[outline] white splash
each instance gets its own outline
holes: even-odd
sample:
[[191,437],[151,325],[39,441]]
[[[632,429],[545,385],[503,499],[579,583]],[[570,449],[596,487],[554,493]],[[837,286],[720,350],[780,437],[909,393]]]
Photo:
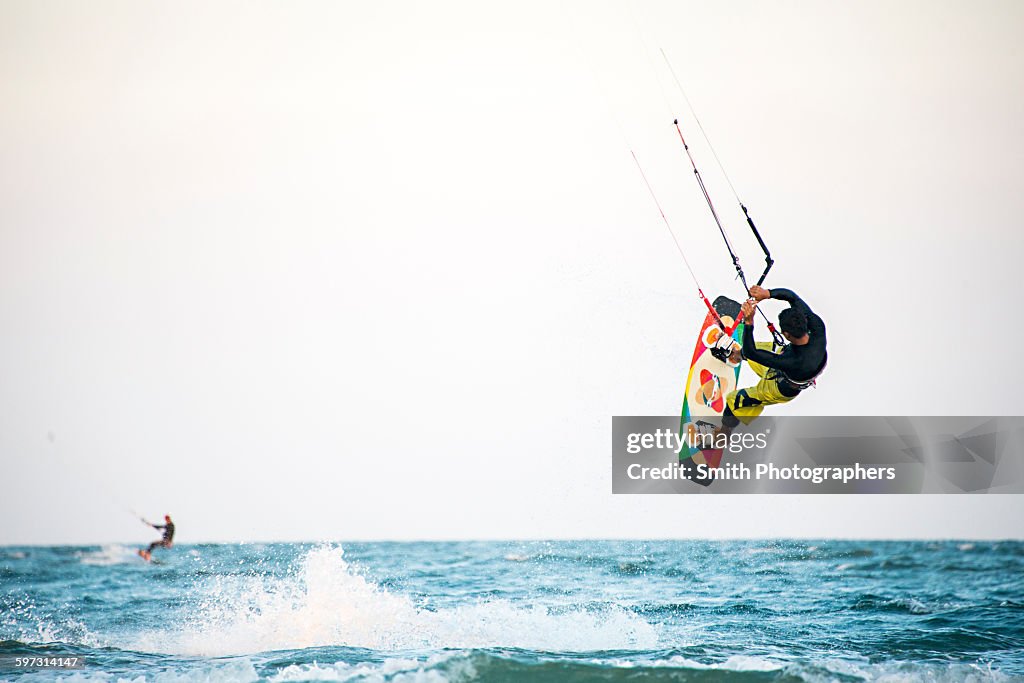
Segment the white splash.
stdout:
[[144,634],[135,645],[138,649],[194,655],[223,655],[324,646],[345,646],[387,650],[454,648],[516,647],[552,651],[586,651],[612,649],[648,649],[658,646],[658,631],[640,617],[621,608],[557,611],[545,607],[521,605],[504,600],[480,601],[453,608],[431,609],[416,605],[408,596],[392,593],[360,576],[344,559],[341,547],[321,547],[308,552],[293,572],[281,579],[259,576],[223,577],[207,587],[207,596],[174,631]]
[[100,566],[107,566],[119,564],[127,562],[137,562],[137,549],[119,544],[109,544],[102,546],[99,551],[78,552],[78,556],[82,564]]

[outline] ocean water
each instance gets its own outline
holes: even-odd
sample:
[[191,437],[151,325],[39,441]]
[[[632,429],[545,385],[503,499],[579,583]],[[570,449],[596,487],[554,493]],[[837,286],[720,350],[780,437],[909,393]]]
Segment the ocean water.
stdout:
[[[0,547],[0,679],[100,681],[661,681],[1024,681],[1024,542],[936,542],[788,541],[708,542],[561,542],[506,542],[180,545],[157,554],[162,564],[145,564],[130,547]],[[79,670],[15,667],[15,657],[81,657]]]

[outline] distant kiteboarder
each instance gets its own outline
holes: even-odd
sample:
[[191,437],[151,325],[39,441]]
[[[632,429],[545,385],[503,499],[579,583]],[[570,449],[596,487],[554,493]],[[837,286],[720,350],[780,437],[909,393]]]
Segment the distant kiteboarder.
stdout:
[[172,547],[175,530],[175,526],[171,519],[170,515],[164,515],[165,524],[161,525],[154,524],[149,522],[143,518],[141,521],[157,530],[162,530],[162,538],[151,543],[147,549],[141,549],[137,552],[144,560],[151,561],[151,554],[154,549],[160,547],[168,549]]

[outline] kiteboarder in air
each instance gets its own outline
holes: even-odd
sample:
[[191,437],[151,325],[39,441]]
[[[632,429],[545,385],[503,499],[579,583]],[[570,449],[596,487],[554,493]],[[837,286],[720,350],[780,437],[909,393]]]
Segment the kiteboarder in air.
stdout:
[[[802,299],[789,289],[777,288],[770,290],[755,286],[750,289],[751,298],[742,305],[743,320],[746,324],[743,335],[742,356],[761,379],[755,386],[734,390],[727,395],[722,420],[722,432],[729,433],[741,422],[748,424],[763,412],[764,406],[789,402],[814,383],[814,379],[823,371],[827,361],[825,325],[820,317],[812,311]],[[791,306],[779,314],[779,324],[782,335],[789,343],[780,353],[773,352],[773,342],[755,342],[753,330],[757,303],[769,298],[785,301]]]
[[161,525],[153,524],[142,518],[143,522],[157,530],[162,530],[162,538],[151,543],[147,549],[139,549],[138,554],[148,561],[151,559],[151,553],[155,548],[160,547],[168,549],[172,547],[175,530],[175,526],[171,519],[170,515],[164,515],[165,524]]

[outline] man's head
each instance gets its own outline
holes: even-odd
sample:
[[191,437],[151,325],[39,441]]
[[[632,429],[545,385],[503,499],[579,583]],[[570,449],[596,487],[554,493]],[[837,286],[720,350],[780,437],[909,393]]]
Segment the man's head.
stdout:
[[171,518],[170,515],[166,515],[164,516],[165,522],[171,522]]
[[802,342],[806,343],[808,335],[807,319],[804,313],[792,307],[781,312],[779,316],[779,322],[781,331],[783,335],[788,341],[798,344]]

